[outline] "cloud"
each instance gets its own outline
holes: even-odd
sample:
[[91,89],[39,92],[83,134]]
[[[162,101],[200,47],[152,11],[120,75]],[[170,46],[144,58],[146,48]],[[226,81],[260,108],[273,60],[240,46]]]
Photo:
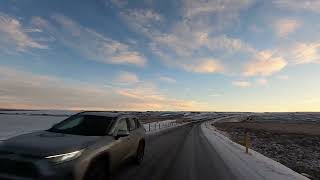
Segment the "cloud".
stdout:
[[287,49],[282,50],[281,53],[289,60],[295,64],[299,64],[316,63],[320,63],[320,43],[316,42],[312,42],[314,43],[297,43],[293,45]]
[[164,82],[171,83],[171,84],[176,83],[176,80],[170,77],[166,76],[160,76],[160,80]]
[[288,65],[287,61],[281,57],[276,56],[271,52],[265,51],[259,52],[256,58],[258,59],[256,60],[251,61],[245,65],[244,74],[246,76],[251,76],[258,75],[265,76],[269,76],[275,73],[280,71],[285,67]]
[[214,50],[218,49],[227,51],[232,52],[244,51],[245,52],[254,52],[254,48],[253,48],[248,44],[239,39],[233,38],[231,38],[225,35],[216,36],[208,37],[208,35],[201,35],[203,36],[199,36],[200,42],[208,48],[212,50]]
[[141,25],[148,25],[148,23],[159,22],[160,22],[164,21],[164,17],[158,13],[150,9],[134,9],[132,10],[128,10],[124,13],[121,14],[124,16],[126,17],[124,18],[128,18],[128,16],[136,20],[135,21],[134,23]]
[[188,20],[192,24],[201,24],[217,32],[222,32],[226,29],[239,22],[239,16],[240,12],[246,9],[251,6],[254,0],[237,0],[239,1],[231,0],[183,0],[181,4],[181,8],[180,13],[183,18]]
[[214,14],[218,13],[227,14],[225,13],[233,14],[237,14],[239,10],[240,10],[249,6],[253,1],[251,0],[240,0],[236,1],[232,0],[225,0],[221,1],[213,0],[184,0],[183,3],[183,13],[186,17],[190,17],[206,15]]
[[207,32],[200,30],[194,30],[189,23],[177,23],[173,29],[171,33],[163,33],[159,32],[151,31],[150,40],[158,46],[169,50],[178,56],[187,57],[194,56],[199,50],[207,48],[211,51],[220,50],[227,52],[238,52],[240,51],[251,52],[254,50],[251,46],[239,39],[233,38],[223,34],[221,35],[214,35],[216,36],[211,35]]
[[276,33],[279,37],[285,37],[294,32],[301,26],[301,22],[300,22],[297,20],[293,19],[289,19],[285,18],[286,19],[280,19],[276,21],[274,25],[274,29]]
[[58,77],[36,74],[4,66],[0,66],[0,108],[23,108],[46,109],[66,109],[99,110],[187,110],[204,108],[205,104],[194,101],[190,101],[167,96],[163,94],[151,83],[141,83],[128,87],[105,87],[89,83],[62,79]]
[[60,14],[53,14],[52,19],[56,22],[56,26],[52,24],[40,17],[34,17],[33,22],[35,25],[44,29],[61,42],[65,45],[73,49],[74,49],[88,58],[99,62],[111,64],[121,64],[134,65],[142,67],[147,64],[147,60],[140,52],[136,51],[131,47],[127,44],[121,42],[105,36],[97,32],[90,28],[84,27],[71,19],[67,17]]
[[253,25],[249,27],[249,30],[255,33],[261,33],[265,31],[265,29],[260,26],[257,25]]
[[[212,23],[199,20],[200,21],[179,20],[172,25],[168,26],[164,17],[155,11],[148,9],[134,9],[120,12],[121,16],[131,29],[143,35],[148,38],[150,42],[149,45],[151,52],[160,57],[161,60],[168,66],[178,67],[187,71],[203,73],[221,72],[223,69],[221,64],[218,64],[218,61],[209,61],[203,62],[203,60],[198,60],[205,58],[220,59],[216,57],[212,57],[212,54],[217,54],[216,51],[232,53],[243,52],[251,53],[255,51],[250,45],[237,38],[233,38],[223,34],[218,35],[213,33],[213,28]],[[206,69],[205,65],[209,65]]]
[[288,80],[289,78],[289,76],[285,75],[280,75],[276,76],[277,79],[282,80]]
[[295,11],[308,11],[318,13],[320,13],[320,1],[318,0],[302,0],[304,1],[298,0],[273,0],[273,4],[280,8],[283,8]]
[[219,97],[223,95],[219,94],[211,94],[208,96],[215,97]]
[[244,88],[252,86],[251,85],[251,83],[247,81],[234,81],[233,80],[232,85]]
[[261,86],[266,86],[268,84],[268,80],[264,78],[259,78],[261,79],[257,79],[257,84]]
[[35,29],[32,29],[24,27],[22,23],[17,19],[6,14],[0,12],[0,47],[3,51],[12,52],[10,51],[21,52],[25,52],[29,50],[36,49],[48,49],[48,46],[37,41],[28,34],[28,33],[32,32],[37,33],[42,31],[38,28],[36,32]]
[[110,2],[114,5],[119,8],[121,8],[125,7],[128,3],[128,1],[126,0],[110,0]]
[[142,86],[142,87],[132,89],[130,88],[124,89],[120,89],[118,90],[118,94],[127,98],[131,101],[136,102],[144,102],[140,104],[132,103],[135,105],[133,106],[142,107],[148,107],[152,109],[160,109],[164,110],[164,109],[168,110],[177,109],[183,110],[199,109],[204,108],[205,104],[194,101],[185,101],[172,98],[168,98],[162,95],[157,92],[156,91],[153,86],[145,86],[147,87]]
[[213,59],[199,59],[192,64],[181,64],[182,67],[187,71],[198,73],[222,73],[225,69],[223,65],[217,60]]
[[134,30],[140,33],[143,33],[144,35],[151,36],[153,32],[149,32],[154,28],[164,21],[164,17],[158,13],[150,9],[128,9],[130,10],[122,11],[120,13],[120,17]]
[[116,81],[120,83],[124,83],[131,84],[140,82],[140,81],[139,77],[135,74],[130,72],[123,72],[125,71],[121,72],[117,78],[116,77]]

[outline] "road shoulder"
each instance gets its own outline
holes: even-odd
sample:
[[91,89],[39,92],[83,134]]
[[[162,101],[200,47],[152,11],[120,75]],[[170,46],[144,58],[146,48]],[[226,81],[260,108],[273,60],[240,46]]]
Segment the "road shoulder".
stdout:
[[211,144],[215,150],[221,157],[239,179],[256,180],[254,179],[277,180],[304,180],[309,179],[297,173],[285,166],[257,152],[250,150],[249,154],[244,153],[246,148],[232,141],[228,138],[223,135],[212,126],[211,125],[212,122],[208,122],[202,123],[201,128],[202,132]]

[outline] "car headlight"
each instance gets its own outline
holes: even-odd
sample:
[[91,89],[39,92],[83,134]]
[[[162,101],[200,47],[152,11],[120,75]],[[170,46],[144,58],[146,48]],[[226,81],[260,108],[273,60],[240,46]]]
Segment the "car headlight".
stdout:
[[55,163],[62,163],[64,162],[73,160],[79,157],[81,154],[83,150],[78,150],[80,151],[76,151],[68,153],[56,155],[49,156],[45,157],[47,159]]

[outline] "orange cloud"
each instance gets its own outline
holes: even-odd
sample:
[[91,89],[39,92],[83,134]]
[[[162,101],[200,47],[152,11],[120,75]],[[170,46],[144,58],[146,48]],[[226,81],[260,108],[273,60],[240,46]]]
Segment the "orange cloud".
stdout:
[[320,62],[320,51],[319,53],[320,47],[320,43],[299,43],[297,44],[291,48],[290,49],[287,54],[288,54],[288,58],[290,58],[295,64],[299,64],[314,63]]
[[187,100],[170,97],[160,92],[154,84],[140,82],[136,85],[133,85],[127,88],[98,86],[93,84],[75,81],[66,81],[57,77],[35,74],[7,67],[0,66],[0,108],[49,109],[58,109],[103,110],[184,110],[203,109],[207,107],[206,104]]
[[251,85],[251,83],[247,81],[234,81],[231,83],[235,86],[246,88],[244,87],[250,87]]
[[212,59],[203,59],[196,61],[191,64],[182,64],[182,67],[186,70],[191,72],[202,73],[219,73],[223,72],[225,68],[223,66],[218,60]]
[[246,76],[253,76],[255,75],[268,76],[280,71],[285,67],[288,65],[287,61],[281,57],[273,57],[273,54],[270,52],[265,52],[265,51],[259,53],[257,58],[259,58],[258,60],[254,60],[250,62],[245,65],[244,74]]
[[138,76],[136,74],[128,72],[121,72],[117,78],[116,81],[120,83],[138,83],[140,81]]
[[275,22],[274,27],[276,34],[280,37],[285,37],[297,30],[301,25],[301,24],[298,20],[292,19],[280,19]]
[[263,78],[257,80],[258,85],[262,86],[266,86],[268,84],[268,80]]

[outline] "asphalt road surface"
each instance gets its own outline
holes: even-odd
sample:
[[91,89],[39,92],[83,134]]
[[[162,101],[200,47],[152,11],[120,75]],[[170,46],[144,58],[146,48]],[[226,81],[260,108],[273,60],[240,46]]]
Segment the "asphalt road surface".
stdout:
[[143,163],[139,166],[131,165],[127,165],[119,169],[113,176],[112,180],[230,180],[238,179],[232,175],[230,169],[227,167],[203,134],[202,135],[200,124],[193,124],[171,130],[164,134],[155,136],[150,136],[147,141],[145,156]]

